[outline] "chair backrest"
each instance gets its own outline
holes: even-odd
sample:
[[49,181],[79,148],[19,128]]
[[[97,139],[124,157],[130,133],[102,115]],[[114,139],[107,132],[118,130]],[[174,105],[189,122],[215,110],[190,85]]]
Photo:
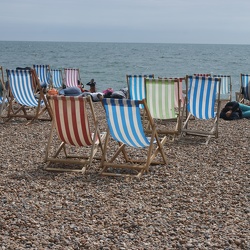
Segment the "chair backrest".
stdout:
[[146,136],[144,132],[141,118],[139,105],[143,103],[143,102],[137,100],[125,99],[121,99],[105,98],[102,100],[106,113],[106,117],[110,133],[114,140],[121,142],[129,146],[137,148],[143,148],[149,146],[150,142]]
[[158,77],[158,79],[177,79],[177,81],[175,81],[175,101],[174,101],[176,109],[178,106],[179,108],[179,101],[181,101],[180,106],[183,107],[184,103],[183,86],[183,82],[185,82],[185,77],[180,78],[178,77],[168,78],[170,77]]
[[76,146],[89,146],[93,144],[92,134],[90,130],[88,112],[86,106],[87,101],[91,101],[89,97],[83,97],[63,96],[55,95],[49,97],[49,101],[53,112],[53,120],[56,124],[56,128],[58,136],[62,141],[68,144]]
[[[216,116],[215,108],[216,100],[217,86],[219,83],[219,90],[220,88],[220,78],[216,78],[199,76],[186,76],[187,92],[188,90],[187,97],[187,109],[191,114],[197,118],[202,119],[206,119],[215,118]],[[220,92],[217,97],[218,97],[218,102],[220,98]]]
[[56,88],[62,88],[63,86],[63,79],[62,70],[60,69],[51,69],[52,83],[53,87]]
[[[220,90],[221,100],[223,96],[227,96],[227,98],[226,99],[231,101],[232,97],[232,89],[231,76],[229,75],[222,75],[218,74],[220,75],[213,75],[213,77],[218,78],[218,76],[221,80]],[[217,93],[219,93],[219,85],[217,85]]]
[[177,78],[172,78],[166,79],[168,78],[156,79],[150,79],[146,78],[145,80],[146,92],[146,99],[149,110],[153,118],[160,119],[170,119],[178,117],[175,111],[175,100],[176,96],[175,91],[175,87],[176,85],[179,89],[179,79]]
[[79,69],[65,68],[64,71],[64,85],[65,83],[66,87],[70,87],[77,86],[78,84],[78,80],[80,80],[80,73]]
[[127,85],[128,87],[129,99],[136,100],[142,100],[146,98],[146,92],[145,87],[144,78],[154,78],[154,74],[150,74],[148,75],[126,75]]
[[249,100],[250,100],[250,88],[249,84],[250,80],[250,74],[240,74],[240,78],[241,92],[243,95],[244,99]]
[[34,68],[39,79],[41,83],[47,83],[45,84],[50,85],[51,81],[50,66],[48,65],[33,65],[33,69]]
[[7,69],[6,72],[7,72],[7,76],[10,89],[11,92],[16,101],[17,102],[22,105],[33,107],[35,107],[39,104],[34,94],[34,88],[32,88],[38,84],[39,83],[35,83],[36,79],[35,73],[33,69],[29,70],[11,70]]

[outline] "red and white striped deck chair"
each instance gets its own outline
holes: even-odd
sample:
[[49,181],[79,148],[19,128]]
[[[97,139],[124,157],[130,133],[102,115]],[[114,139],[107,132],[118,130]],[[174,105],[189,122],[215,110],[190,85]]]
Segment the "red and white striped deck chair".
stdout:
[[[45,161],[48,163],[44,170],[59,171],[63,171],[84,172],[91,164],[98,149],[100,148],[103,155],[103,150],[102,143],[107,133],[100,133],[98,126],[98,122],[96,118],[92,101],[90,96],[85,97],[63,96],[56,95],[48,97],[53,113],[53,118],[51,130],[46,150]],[[60,143],[59,147],[55,151],[55,144],[58,144],[58,138]],[[50,167],[52,163],[59,166]],[[75,166],[73,167],[66,167],[70,164]],[[57,132],[57,138],[53,135]],[[98,158],[101,159],[101,154]]]
[[80,81],[80,73],[79,69],[68,68],[64,68],[64,83],[66,87],[71,87],[76,86],[78,85],[78,81]]

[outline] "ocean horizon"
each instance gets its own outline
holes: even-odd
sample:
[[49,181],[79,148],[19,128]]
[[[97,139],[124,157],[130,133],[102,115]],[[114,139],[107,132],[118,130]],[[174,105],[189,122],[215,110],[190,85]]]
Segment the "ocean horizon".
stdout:
[[200,44],[178,43],[136,43],[104,42],[66,42],[22,41],[0,41],[0,65],[5,69],[13,69],[17,67],[32,67],[33,64],[48,64],[52,69],[63,68],[79,68],[81,79],[84,85],[93,78],[97,82],[97,91],[102,91],[110,87],[117,90],[126,86],[126,74],[155,74],[155,77],[183,77],[186,75],[197,73],[207,73],[214,74],[231,75],[233,88],[233,98],[235,98],[235,91],[239,91],[240,86],[239,81],[240,77],[240,73],[250,74],[250,45],[224,44]]

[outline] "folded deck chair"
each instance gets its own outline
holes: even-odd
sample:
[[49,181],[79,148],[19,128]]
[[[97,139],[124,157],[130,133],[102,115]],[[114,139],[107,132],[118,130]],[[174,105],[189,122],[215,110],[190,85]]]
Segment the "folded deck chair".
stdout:
[[154,78],[154,74],[151,74],[147,75],[126,75],[127,86],[128,88],[128,93],[129,99],[136,100],[142,100],[146,98],[146,91],[145,87],[144,78]]
[[[98,122],[96,118],[93,105],[90,96],[84,97],[62,96],[57,95],[48,97],[53,113],[53,118],[51,130],[46,150],[45,161],[47,165],[44,170],[62,171],[84,172],[91,164],[93,159],[99,147],[103,155],[103,150],[102,143],[105,138],[105,133],[100,133],[98,126]],[[59,141],[60,144],[57,150],[55,144]],[[56,131],[57,136],[56,140],[54,135]],[[74,166],[68,167],[69,164]],[[102,159],[100,155],[98,159]],[[58,166],[50,166],[54,164]]]
[[250,74],[242,74],[241,72],[240,77],[240,91],[238,92],[236,92],[236,101],[243,103],[247,103],[245,102],[250,101]]
[[[224,75],[218,74],[220,75],[213,75],[213,77],[221,79],[220,100],[224,100],[231,101],[232,99],[232,89],[231,76],[229,75]],[[219,93],[218,85],[217,85],[217,93]]]
[[64,83],[66,87],[71,87],[76,86],[78,85],[78,81],[80,81],[80,73],[79,69],[65,68],[64,71]]
[[3,110],[7,107],[9,100],[9,91],[8,91],[9,89],[4,80],[3,68],[4,67],[0,66],[1,75],[0,76],[0,116],[2,116],[2,114]]
[[[166,164],[166,157],[163,151],[163,146],[167,139],[165,135],[160,141],[154,122],[147,107],[145,100],[140,101],[128,99],[118,99],[106,98],[101,100],[105,109],[108,128],[107,136],[105,141],[104,152],[101,163],[102,171],[100,172],[102,175],[119,176],[135,176],[139,178],[144,172],[148,171],[151,164]],[[139,106],[141,103],[144,107],[145,111],[153,129],[152,130],[150,137],[146,137],[143,127],[141,119]],[[112,141],[110,135],[117,146],[116,150],[110,157],[106,156],[108,152],[111,152],[110,147]],[[154,160],[159,153],[162,158],[161,162]],[[131,170],[126,174],[121,170]],[[142,153],[143,159],[137,155]],[[114,171],[115,168],[117,172]]]
[[[52,114],[46,98],[41,87],[36,73],[34,69],[20,70],[12,70],[6,69],[7,75],[10,92],[10,97],[7,118],[6,122],[15,117],[25,118],[29,120],[28,124],[36,119],[47,120],[51,120]],[[34,89],[38,90],[40,94],[36,94]],[[46,115],[45,110],[47,113]]]
[[54,88],[59,89],[63,88],[63,77],[62,70],[60,69],[51,69],[51,73],[52,85]]
[[[146,94],[146,100],[148,108],[153,119],[157,119],[156,125],[158,125],[159,121],[165,122],[161,124],[162,129],[157,126],[157,132],[160,134],[165,134],[176,135],[180,133],[181,120],[180,116],[181,112],[181,98],[179,94],[179,78],[171,78],[153,79],[145,78]],[[173,124],[169,123],[165,123],[168,121],[176,121],[176,124],[173,128]],[[176,96],[178,96],[178,103],[176,108],[175,105]]]
[[[220,104],[220,85],[221,79],[219,78],[206,77],[196,76],[186,76],[187,94],[186,99],[186,103],[187,117],[183,124],[181,131],[181,136],[188,135],[202,136],[206,137],[206,143],[207,145],[211,137],[218,138],[218,127]],[[207,121],[203,126],[195,126],[201,120]],[[217,88],[217,84],[218,86],[219,92],[216,99]],[[195,117],[195,120],[190,121],[191,116]],[[210,128],[208,121],[212,123]]]
[[51,79],[50,66],[48,65],[33,65],[33,67],[35,70],[39,80],[40,80],[40,82],[41,86],[48,87],[52,87],[51,84]]

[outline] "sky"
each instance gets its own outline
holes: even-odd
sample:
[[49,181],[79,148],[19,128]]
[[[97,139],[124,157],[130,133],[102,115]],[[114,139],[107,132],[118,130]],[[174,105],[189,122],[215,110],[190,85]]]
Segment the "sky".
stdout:
[[118,42],[141,43],[190,43],[213,44],[250,44],[250,0],[0,0],[1,9],[0,20],[1,25],[0,40],[5,41],[62,41],[85,42]]

